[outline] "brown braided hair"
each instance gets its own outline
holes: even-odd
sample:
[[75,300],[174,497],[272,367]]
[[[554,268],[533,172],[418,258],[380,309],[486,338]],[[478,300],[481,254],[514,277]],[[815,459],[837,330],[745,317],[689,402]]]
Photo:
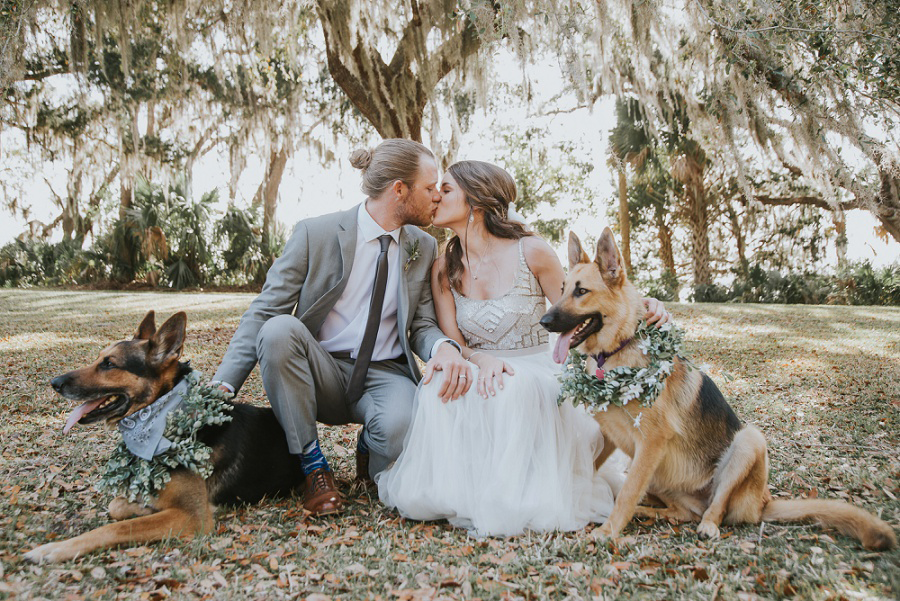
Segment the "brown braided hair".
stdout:
[[[470,212],[479,209],[483,213],[485,227],[489,234],[497,238],[517,240],[532,235],[521,223],[508,220],[509,205],[516,200],[517,193],[514,179],[507,171],[495,165],[480,161],[460,161],[448,167],[448,172],[454,179],[464,193]],[[447,242],[444,249],[446,275],[452,287],[459,290],[464,269],[462,241],[455,234]]]

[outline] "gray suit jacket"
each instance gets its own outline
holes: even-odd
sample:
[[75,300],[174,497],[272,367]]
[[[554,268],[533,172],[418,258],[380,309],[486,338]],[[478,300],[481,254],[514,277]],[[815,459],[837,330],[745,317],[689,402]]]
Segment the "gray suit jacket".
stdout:
[[[214,380],[227,382],[239,390],[257,362],[256,341],[260,328],[270,318],[277,315],[292,313],[316,336],[326,317],[342,294],[352,268],[357,238],[358,205],[349,210],[304,220],[298,223],[282,254],[270,268],[262,291],[251,303],[231,341]],[[417,243],[419,256],[410,262],[401,276],[398,300],[398,327],[400,343],[412,373],[417,381],[421,376],[413,353],[428,361],[434,343],[444,335],[437,326],[430,284],[431,267],[438,251],[435,239],[415,226],[403,226],[399,237],[401,264],[406,267],[410,248]]]

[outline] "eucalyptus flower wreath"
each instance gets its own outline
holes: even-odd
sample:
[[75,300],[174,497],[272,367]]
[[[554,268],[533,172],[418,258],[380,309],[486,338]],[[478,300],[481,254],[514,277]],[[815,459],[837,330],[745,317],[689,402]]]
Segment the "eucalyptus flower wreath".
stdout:
[[229,413],[234,407],[226,401],[227,395],[207,382],[202,382],[196,371],[184,376],[189,379],[189,386],[183,397],[183,405],[167,414],[164,435],[172,444],[169,449],[149,460],[143,459],[131,453],[123,441],[115,448],[106,465],[106,471],[97,485],[99,490],[126,497],[130,502],[139,499],[146,501],[159,493],[171,479],[171,472],[178,468],[187,468],[205,479],[212,475],[213,467],[211,460],[212,448],[197,439],[198,430],[208,425],[220,425],[233,419]]
[[[618,367],[607,370],[599,368],[593,373],[586,372],[587,356],[574,350],[570,351],[569,356],[559,377],[561,388],[558,400],[560,404],[568,400],[574,405],[582,404],[595,411],[606,411],[610,404],[623,407],[633,400],[643,407],[650,407],[662,391],[666,378],[672,373],[676,356],[690,369],[696,368],[691,362],[679,356],[684,342],[684,331],[669,322],[658,328],[641,319],[635,332],[634,339],[642,353],[648,357],[649,363],[646,367]],[[634,418],[636,427],[640,426],[640,415]]]

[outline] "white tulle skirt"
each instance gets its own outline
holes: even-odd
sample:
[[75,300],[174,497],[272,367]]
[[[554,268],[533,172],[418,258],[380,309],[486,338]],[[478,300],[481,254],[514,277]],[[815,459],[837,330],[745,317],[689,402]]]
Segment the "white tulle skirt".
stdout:
[[590,522],[603,523],[608,517],[623,479],[621,461],[608,461],[595,473],[592,461],[603,447],[599,426],[582,407],[557,406],[559,367],[551,360],[548,348],[507,353],[502,357],[515,369],[515,376],[504,375],[504,389],[484,400],[473,387],[464,397],[443,404],[437,395],[442,379],[439,373],[430,384],[418,388],[414,417],[401,455],[391,467],[376,477],[380,498],[386,505],[397,509],[402,516],[416,520],[448,519],[455,526],[468,528],[478,535],[514,535],[525,531],[578,530]]

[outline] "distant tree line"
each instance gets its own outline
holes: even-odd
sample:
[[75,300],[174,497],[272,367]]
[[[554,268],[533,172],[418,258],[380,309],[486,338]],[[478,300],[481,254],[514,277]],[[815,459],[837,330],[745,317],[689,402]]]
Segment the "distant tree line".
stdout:
[[[900,14],[889,0],[852,4],[837,2],[684,0],[673,6],[617,0],[606,2],[416,0],[399,5],[385,0],[221,1],[176,5],[152,0],[124,3],[0,1],[0,137],[20,136],[25,145],[0,145],[0,189],[5,207],[29,220],[27,232],[2,251],[3,283],[74,282],[98,278],[119,284],[136,281],[177,287],[258,282],[283,239],[276,216],[283,173],[300,148],[328,163],[337,139],[363,144],[398,135],[427,142],[445,165],[455,160],[463,135],[501,135],[509,150],[498,160],[514,174],[521,190],[520,211],[550,240],[560,239],[572,216],[547,211],[568,194],[583,198],[580,211],[592,211],[597,200],[584,185],[585,175],[605,165],[613,170],[618,193],[613,213],[630,271],[674,297],[686,284],[696,300],[799,298],[785,282],[820,270],[826,243],[835,243],[840,274],[860,269],[847,263],[846,211],[868,209],[879,222],[878,236],[900,241]],[[532,107],[537,114],[589,108],[611,94],[617,98],[617,120],[606,157],[581,157],[574,146],[549,149],[539,129],[524,123],[520,131],[468,132],[473,111],[499,109],[512,98],[528,105],[534,83],[526,76],[512,94],[499,95],[492,75],[497,46],[510,48],[524,67],[542,55],[556,57],[575,107]],[[66,164],[65,190],[51,188],[59,215],[48,224],[30,218],[29,194],[45,160]],[[220,189],[195,193],[194,165],[212,151],[228,157],[230,178]],[[265,171],[248,207],[238,206],[237,184],[251,155],[263,158]],[[811,283],[804,298],[835,301],[840,294],[813,294]],[[218,193],[229,202],[225,213],[212,214]],[[45,242],[54,231],[62,234],[61,246]],[[890,289],[890,277],[874,270],[874,277]]]

